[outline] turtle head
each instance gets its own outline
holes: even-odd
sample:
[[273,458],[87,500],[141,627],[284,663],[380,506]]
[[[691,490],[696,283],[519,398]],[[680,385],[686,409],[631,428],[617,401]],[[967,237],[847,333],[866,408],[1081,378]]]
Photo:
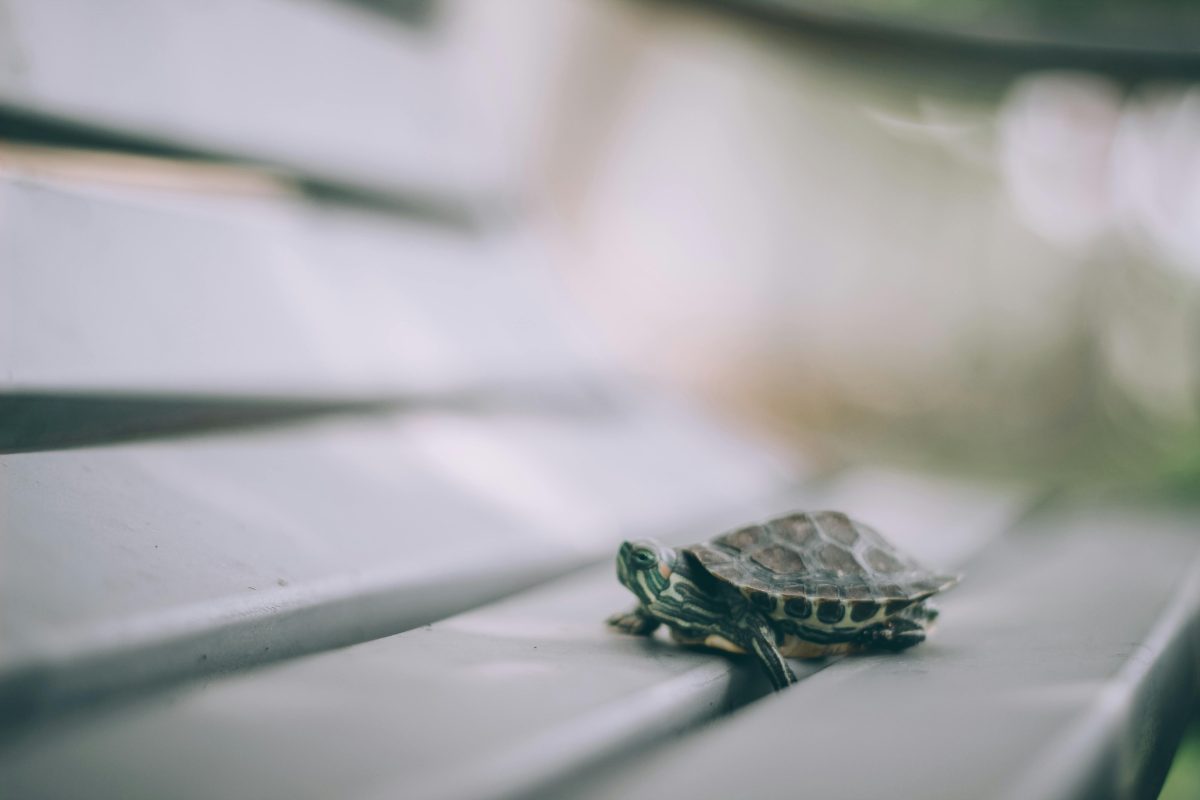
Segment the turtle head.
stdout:
[[621,543],[617,559],[617,572],[620,582],[633,592],[644,603],[651,603],[667,588],[678,556],[673,549],[652,539]]

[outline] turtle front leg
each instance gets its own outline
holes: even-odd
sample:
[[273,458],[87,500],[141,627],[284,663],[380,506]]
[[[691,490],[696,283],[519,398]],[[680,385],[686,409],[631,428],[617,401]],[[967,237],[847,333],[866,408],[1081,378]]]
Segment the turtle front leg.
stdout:
[[742,637],[745,641],[745,649],[754,655],[766,672],[775,691],[780,691],[797,682],[798,679],[780,652],[775,642],[774,632],[768,626],[764,625],[760,627],[748,629]]
[[660,626],[661,622],[649,614],[643,606],[639,604],[631,612],[614,614],[607,619],[607,624],[620,632],[632,635],[647,636],[651,634]]

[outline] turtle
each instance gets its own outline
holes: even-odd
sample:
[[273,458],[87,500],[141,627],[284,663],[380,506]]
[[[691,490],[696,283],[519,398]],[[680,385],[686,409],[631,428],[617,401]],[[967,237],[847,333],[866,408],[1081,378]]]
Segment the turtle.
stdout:
[[611,616],[607,624],[624,633],[647,636],[665,623],[678,643],[752,654],[765,670],[776,692],[798,680],[784,657],[815,658],[844,653],[904,650],[923,641],[938,613],[925,601],[956,584],[960,577],[932,571],[896,549],[874,529],[837,511],[790,512],[677,550],[652,539],[622,542],[616,561],[618,578],[640,601],[632,611]]

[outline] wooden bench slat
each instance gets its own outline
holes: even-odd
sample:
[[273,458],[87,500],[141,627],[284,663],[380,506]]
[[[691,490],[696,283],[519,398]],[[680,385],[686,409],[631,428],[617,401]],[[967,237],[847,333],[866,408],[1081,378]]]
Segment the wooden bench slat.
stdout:
[[422,390],[493,390],[585,385],[599,370],[536,246],[504,235],[465,237],[388,218],[318,209],[284,200],[196,207],[130,201],[32,183],[0,181],[0,319],[0,387],[9,390],[77,390],[371,397]]
[[[683,742],[647,753],[645,758],[572,787],[573,796],[651,798],[674,792],[691,797],[729,797],[751,787],[757,797],[793,797],[798,790],[815,797],[1001,798],[1014,800],[1155,796],[1190,711],[1197,687],[1195,654],[1200,643],[1200,547],[1194,514],[1179,510],[1139,508],[1086,497],[1040,513],[973,563],[963,583],[940,603],[943,612],[936,638],[901,659],[883,657],[842,661],[781,696],[762,702]],[[753,763],[745,772],[729,767]]]
[[334,420],[307,426],[72,451],[10,455],[0,459],[0,694],[6,702],[49,708],[131,686],[254,663],[392,633],[466,608],[607,552],[615,537],[647,534],[750,497],[773,492],[789,478],[756,448],[717,432],[672,404],[638,400],[599,420],[497,414],[476,416],[432,412]]
[[[607,564],[422,629],[179,692],[166,700],[106,711],[91,719],[66,724],[51,737],[29,741],[0,757],[13,785],[34,796],[87,786],[94,796],[151,795],[169,788],[179,796],[237,795],[486,797],[544,788],[601,759],[679,731],[721,712],[726,701],[766,690],[756,669],[712,654],[688,651],[661,641],[618,636],[605,630],[603,617],[632,603]],[[912,480],[909,488],[924,493],[927,508],[906,521],[895,494],[881,506],[867,499],[848,511],[865,518],[888,516],[898,538],[938,540],[957,536],[966,520],[979,520],[980,494],[949,485]],[[677,535],[682,539],[696,538],[797,503],[824,505],[823,499],[793,496],[741,505]],[[1023,507],[1023,494],[994,498],[996,533]],[[70,762],[69,775],[48,765]],[[169,759],[170,752],[189,752],[187,759]],[[925,544],[927,553],[937,553],[939,545]]]
[[423,30],[382,22],[380,18],[345,5],[277,0],[220,0],[199,5],[181,0],[121,0],[102,9],[84,0],[7,0],[0,23],[0,44],[9,55],[0,60],[0,104],[110,131],[123,131],[178,147],[281,166],[308,175],[367,186],[377,190],[414,189],[449,195],[478,192],[467,163],[472,149],[456,124],[455,93],[436,39]]

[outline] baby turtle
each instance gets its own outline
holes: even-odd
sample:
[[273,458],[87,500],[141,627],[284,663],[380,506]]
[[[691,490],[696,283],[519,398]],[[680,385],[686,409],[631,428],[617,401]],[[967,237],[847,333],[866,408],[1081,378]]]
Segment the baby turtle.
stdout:
[[665,622],[678,642],[755,655],[777,691],[797,681],[783,657],[811,657],[871,650],[902,650],[922,642],[938,612],[924,604],[929,597],[958,583],[956,577],[934,573],[898,551],[875,530],[834,511],[792,513],[723,534],[710,541],[675,550],[652,540],[622,543],[617,560],[618,580],[636,595],[640,603],[630,612],[609,617],[608,624],[628,634],[648,635]]

